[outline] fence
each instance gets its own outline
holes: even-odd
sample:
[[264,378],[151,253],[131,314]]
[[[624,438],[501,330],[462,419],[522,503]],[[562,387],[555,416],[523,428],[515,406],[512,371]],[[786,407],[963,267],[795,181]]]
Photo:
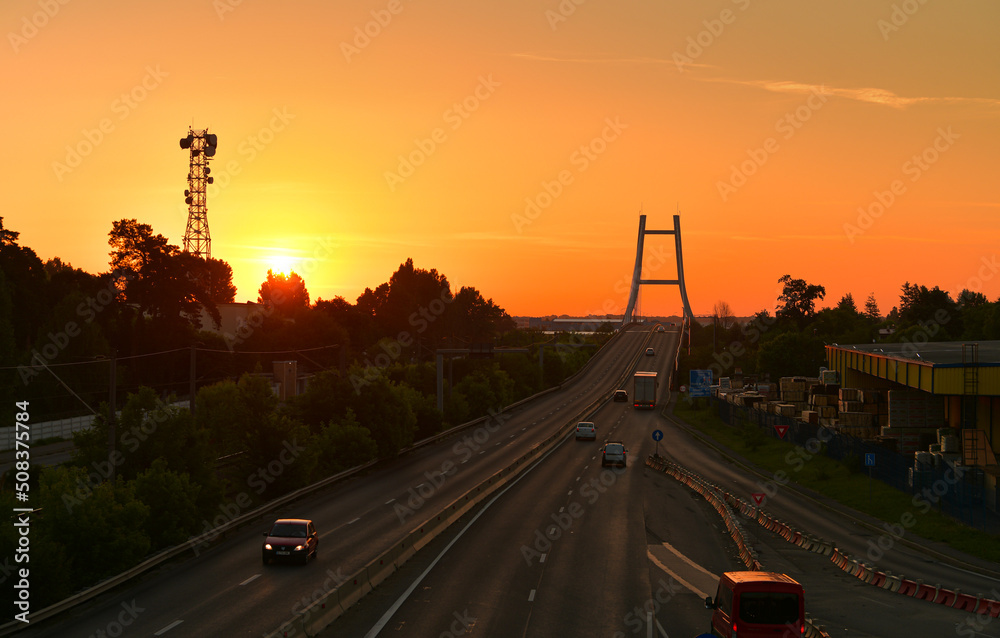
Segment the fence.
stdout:
[[[31,441],[39,441],[45,439],[59,438],[67,440],[71,440],[74,432],[86,430],[92,426],[95,415],[87,415],[44,422],[30,423]],[[15,426],[0,427],[0,450],[9,450],[15,448]],[[189,401],[185,400],[171,403],[172,406],[185,408],[189,407]]]
[[[805,423],[797,419],[767,412],[762,410],[734,404],[712,397],[712,406],[721,420],[733,427],[758,427],[764,435],[804,447],[808,445],[815,446],[817,441],[824,441],[824,454],[830,458],[857,464],[873,478],[899,490],[931,503],[937,510],[970,526],[986,529],[988,519],[992,528],[997,514],[988,510],[983,470],[976,468],[961,468],[957,471],[946,464],[940,466],[922,465],[915,462],[913,454],[900,453],[871,441],[840,433],[821,425]],[[775,426],[787,426],[784,438],[780,436]],[[868,454],[873,455],[874,465],[864,466]]]

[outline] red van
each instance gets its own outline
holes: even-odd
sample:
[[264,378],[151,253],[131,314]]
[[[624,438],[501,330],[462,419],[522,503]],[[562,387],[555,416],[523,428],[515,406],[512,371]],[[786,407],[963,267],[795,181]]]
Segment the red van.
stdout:
[[706,608],[714,610],[711,622],[711,635],[725,638],[748,638],[755,637],[782,638],[803,638],[805,631],[804,593],[800,584],[787,575],[760,571],[743,571],[722,573],[714,601],[710,596],[705,599]]

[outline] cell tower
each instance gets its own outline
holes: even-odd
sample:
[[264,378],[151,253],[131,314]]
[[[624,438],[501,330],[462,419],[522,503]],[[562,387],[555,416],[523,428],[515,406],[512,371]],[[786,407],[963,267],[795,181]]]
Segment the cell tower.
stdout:
[[184,238],[184,250],[206,259],[211,259],[211,241],[207,215],[206,186],[214,182],[208,163],[215,154],[217,146],[217,135],[209,133],[207,129],[196,131],[190,128],[188,135],[180,140],[181,149],[190,149],[190,164],[188,176],[188,187],[185,191],[185,202],[190,206]]

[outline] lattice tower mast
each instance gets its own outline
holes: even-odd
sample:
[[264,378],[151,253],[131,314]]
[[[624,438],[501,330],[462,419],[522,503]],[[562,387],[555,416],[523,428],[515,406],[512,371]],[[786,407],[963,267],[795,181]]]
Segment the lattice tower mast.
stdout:
[[211,259],[211,241],[207,213],[207,185],[214,183],[214,178],[210,176],[211,170],[208,164],[215,154],[217,146],[217,135],[209,133],[208,129],[195,131],[189,128],[188,136],[180,139],[180,147],[190,151],[190,160],[188,178],[188,188],[184,191],[189,210],[184,238],[184,250],[206,259]]

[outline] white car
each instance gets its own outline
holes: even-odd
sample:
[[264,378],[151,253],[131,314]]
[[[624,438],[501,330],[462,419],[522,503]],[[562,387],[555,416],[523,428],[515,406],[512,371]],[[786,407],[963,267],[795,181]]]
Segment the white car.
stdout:
[[576,439],[579,440],[587,439],[592,440],[596,440],[596,428],[594,422],[578,422],[576,429]]

